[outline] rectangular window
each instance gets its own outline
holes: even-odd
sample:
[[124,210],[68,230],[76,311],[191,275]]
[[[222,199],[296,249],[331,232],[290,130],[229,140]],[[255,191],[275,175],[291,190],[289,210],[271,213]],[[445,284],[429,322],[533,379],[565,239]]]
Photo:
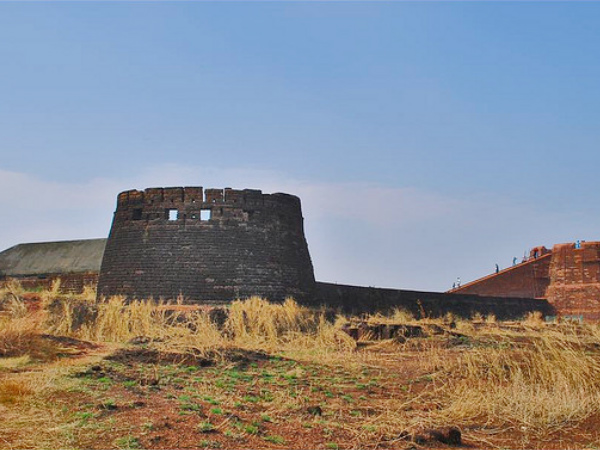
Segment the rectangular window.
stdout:
[[176,209],[168,209],[167,212],[167,219],[170,221],[176,221],[178,218],[178,210]]
[[207,221],[211,219],[211,210],[209,209],[202,209],[200,215],[200,220],[203,221]]
[[132,214],[132,219],[135,220],[141,220],[143,211],[141,208],[134,208]]

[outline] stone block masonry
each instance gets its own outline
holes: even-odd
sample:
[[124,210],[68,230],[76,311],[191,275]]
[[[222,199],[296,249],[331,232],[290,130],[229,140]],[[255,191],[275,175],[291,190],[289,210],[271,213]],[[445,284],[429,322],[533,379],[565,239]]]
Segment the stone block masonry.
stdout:
[[545,315],[552,315],[556,313],[553,308],[545,299],[519,298],[500,296],[484,296],[460,293],[455,294],[353,286],[317,282],[316,294],[313,301],[315,306],[319,305],[335,309],[345,314],[355,315],[379,313],[390,313],[396,308],[408,311],[418,318],[429,318],[442,317],[448,313],[465,318],[470,318],[475,314],[487,315],[492,314],[500,320],[517,320],[521,319],[531,312],[538,311]]
[[579,246],[571,243],[554,245],[552,252],[552,260],[550,268],[550,276],[551,282],[546,295],[547,299],[555,308],[559,314],[569,316],[577,317],[596,322],[600,321],[600,242],[582,242]]
[[546,292],[550,282],[550,265],[553,255],[549,252],[535,258],[531,258],[525,262],[521,263],[462,286],[451,291],[452,293],[471,294],[485,296],[535,298],[546,298]]
[[600,242],[588,242],[582,241],[577,243],[556,244],[551,251],[542,246],[532,249],[528,260],[522,263],[451,290],[452,294],[475,294],[484,296],[509,297],[522,297],[546,299],[558,316],[596,322],[600,321]]
[[276,301],[291,296],[301,301],[314,294],[315,284],[313,268],[304,234],[300,198],[283,193],[263,194],[260,190],[206,189],[199,187],[174,187],[170,188],[150,188],[143,191],[133,190],[120,193],[102,263],[98,286],[98,296],[123,295],[129,298],[175,298],[181,295],[190,303],[222,303],[256,294]]

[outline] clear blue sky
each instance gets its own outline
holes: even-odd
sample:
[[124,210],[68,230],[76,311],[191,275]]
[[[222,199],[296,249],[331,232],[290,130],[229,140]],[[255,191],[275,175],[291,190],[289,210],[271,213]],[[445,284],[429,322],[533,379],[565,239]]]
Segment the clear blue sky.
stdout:
[[329,281],[420,289],[446,289],[459,275],[464,282],[492,271],[495,263],[506,266],[530,246],[577,240],[600,240],[598,203],[600,151],[600,2],[399,2],[288,2],[14,3],[0,3],[0,207],[4,210],[0,233],[0,250],[21,242],[106,236],[117,192],[122,189],[179,184],[289,191],[302,196],[307,236],[318,278]]

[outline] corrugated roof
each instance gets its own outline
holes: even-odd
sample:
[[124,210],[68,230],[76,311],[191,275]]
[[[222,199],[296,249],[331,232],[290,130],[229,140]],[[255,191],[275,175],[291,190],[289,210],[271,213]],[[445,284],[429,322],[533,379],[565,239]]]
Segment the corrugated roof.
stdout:
[[0,253],[0,276],[21,276],[66,273],[99,272],[107,239],[90,239],[83,240],[52,242],[32,243],[19,244]]

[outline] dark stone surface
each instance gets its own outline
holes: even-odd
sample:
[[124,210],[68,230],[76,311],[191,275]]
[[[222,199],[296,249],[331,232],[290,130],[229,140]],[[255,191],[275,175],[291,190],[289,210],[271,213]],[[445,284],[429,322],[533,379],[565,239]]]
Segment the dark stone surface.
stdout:
[[[208,189],[204,190],[200,187],[180,188],[153,188],[142,191],[133,190],[120,193],[102,263],[98,286],[98,296],[123,295],[129,298],[175,298],[181,294],[188,303],[225,303],[237,298],[246,298],[256,294],[278,302],[289,295],[301,301],[313,294],[315,284],[313,268],[304,234],[300,198],[285,194],[264,194],[259,190]],[[207,212],[211,219],[204,220]]]
[[472,317],[476,312],[484,315],[493,314],[500,320],[522,319],[528,312],[539,311],[546,315],[554,315],[554,309],[546,300],[526,298],[489,297],[470,294],[456,294],[402,290],[352,286],[317,282],[315,295],[311,300],[312,306],[318,306],[323,305],[329,308],[337,309],[343,313],[356,315],[379,312],[386,313],[398,308],[411,312],[416,318],[441,317],[448,313],[467,318]]

